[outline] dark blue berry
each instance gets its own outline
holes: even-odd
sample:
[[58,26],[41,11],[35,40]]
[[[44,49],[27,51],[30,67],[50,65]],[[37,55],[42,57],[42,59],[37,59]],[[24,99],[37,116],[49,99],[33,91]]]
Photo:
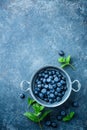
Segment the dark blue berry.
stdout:
[[60,93],[58,93],[58,97],[62,97],[62,94]]
[[51,80],[50,78],[47,78],[47,81],[48,83],[52,81]]
[[64,56],[64,51],[60,50],[59,53],[60,56]]
[[51,80],[51,84],[53,85],[55,83],[54,80]]
[[79,106],[78,102],[74,101],[73,103],[72,101],[72,106],[74,107],[78,107]]
[[61,84],[65,84],[67,83],[63,80],[61,80],[60,82]]
[[38,91],[36,90],[34,92],[36,96],[38,93]]
[[62,100],[61,99],[60,97],[57,97],[57,100],[58,102]]
[[61,88],[57,88],[56,90],[57,92],[61,92]]
[[23,94],[20,94],[20,97],[21,99],[25,98],[25,94],[21,93]]
[[55,98],[54,94],[52,92],[51,94],[50,92],[49,97],[53,99],[54,98]]
[[60,87],[63,85],[61,83],[57,83],[57,86]]
[[53,89],[53,86],[49,84],[49,88],[50,90]]
[[64,116],[62,117],[66,116],[66,112],[65,111],[62,111],[60,112],[61,116]]
[[54,80],[56,82],[60,81],[59,80],[58,77],[55,77]]
[[53,100],[49,98],[49,102],[52,103],[53,103]]
[[56,122],[52,122],[51,125],[54,129],[55,128],[57,127],[57,123]]
[[62,116],[60,115],[58,115],[57,118],[58,121],[61,121],[62,120]]
[[42,100],[44,96],[42,93],[39,93],[39,96]]
[[46,75],[43,77],[48,78],[48,74],[44,74]]
[[44,94],[46,94],[47,90],[44,88],[40,91]]
[[50,87],[46,84],[45,86],[44,84],[44,88],[46,88],[46,89]]
[[55,94],[56,97],[58,94],[59,93],[55,91],[54,95]]
[[49,120],[48,121],[47,120],[45,124],[47,125],[45,126],[51,126],[51,121]]
[[46,83],[46,79],[44,78],[42,82],[45,83]]
[[38,81],[37,83],[38,85],[41,84],[41,81]]

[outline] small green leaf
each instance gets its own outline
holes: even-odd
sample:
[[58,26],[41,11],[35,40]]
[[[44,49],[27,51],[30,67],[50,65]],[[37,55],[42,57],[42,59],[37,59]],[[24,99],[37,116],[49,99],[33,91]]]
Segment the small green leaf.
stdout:
[[37,113],[43,110],[44,108],[45,107],[37,103],[34,103],[36,104],[32,104],[34,105],[32,106],[35,112]]
[[28,112],[24,113],[24,115],[25,116],[29,119],[35,122],[39,122],[38,118],[32,113]]
[[50,110],[48,110],[44,112],[39,119],[39,121],[41,121],[51,112],[53,111]]
[[63,120],[64,122],[69,121],[74,117],[75,113],[76,112],[70,112],[68,115],[63,118]]
[[57,60],[61,63],[63,63],[67,60],[63,57],[61,57]]
[[30,98],[28,98],[28,104],[31,105],[36,102],[36,101]]
[[71,58],[70,54],[67,58],[66,56],[66,61],[64,62],[69,63],[70,63]]

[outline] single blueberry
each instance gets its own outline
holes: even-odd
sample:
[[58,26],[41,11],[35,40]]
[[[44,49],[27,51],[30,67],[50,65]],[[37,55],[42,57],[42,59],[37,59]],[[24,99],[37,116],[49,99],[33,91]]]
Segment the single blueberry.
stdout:
[[54,94],[52,92],[51,94],[50,92],[49,97],[53,99],[54,98],[55,98]]
[[60,50],[59,53],[60,56],[64,56],[64,51]]
[[78,102],[74,101],[73,103],[72,101],[72,106],[74,107],[78,107],[79,106]]
[[50,90],[53,89],[53,86],[49,84],[49,88]]
[[52,72],[53,76],[55,73],[54,69]]
[[46,69],[44,72],[46,75],[48,73]]
[[48,83],[52,81],[51,80],[50,78],[47,78],[47,81]]
[[67,83],[63,80],[61,80],[60,82],[61,84],[65,84]]
[[48,102],[48,98],[44,98],[44,101]]
[[62,97],[62,94],[60,93],[58,93],[58,97]]
[[42,93],[39,93],[39,96],[42,100],[44,96]]
[[37,83],[38,85],[41,84],[41,81],[38,81]]
[[42,85],[38,84],[38,88],[41,88]]
[[53,73],[50,71],[47,73],[50,75]]
[[62,117],[66,116],[66,112],[64,110],[60,112],[61,116],[64,116]]
[[46,88],[48,88],[50,87],[46,84],[45,83],[44,88],[48,89]]
[[58,115],[57,118],[58,121],[61,121],[62,120],[62,116],[60,115]]
[[52,103],[53,103],[53,99],[50,99],[49,97],[49,102]]
[[47,90],[44,88],[40,91],[44,94],[46,94]]
[[54,84],[52,85],[55,90],[57,88],[56,84]]
[[49,76],[50,79],[53,79],[53,76]]
[[57,88],[56,90],[58,93],[61,92],[61,88]]
[[47,125],[45,126],[51,126],[51,121],[49,120],[48,121],[47,120],[45,124]]
[[51,84],[53,85],[55,83],[54,80],[51,80]]
[[43,77],[48,78],[48,74],[44,74],[46,75]]
[[43,76],[41,75],[43,74],[39,73],[39,77]]
[[63,85],[59,82],[58,84],[57,82],[57,86],[60,87]]
[[54,80],[56,82],[60,81],[59,80],[58,77],[55,77]]
[[56,99],[58,102],[62,100],[60,99],[62,98],[58,97]]
[[44,77],[43,82],[44,83],[46,83],[46,79]]
[[51,125],[54,129],[55,128],[57,127],[57,123],[56,122],[52,122]]
[[51,88],[50,93],[54,93],[55,91],[56,90],[52,89]]
[[38,95],[38,91],[36,90],[34,91],[35,95]]
[[58,94],[58,92],[56,90],[54,94],[55,94],[56,97]]
[[56,74],[52,76],[55,78],[56,76]]
[[56,74],[59,75],[59,73],[60,72],[56,71]]
[[63,75],[62,80],[66,81],[66,79]]
[[51,94],[50,93],[50,91],[47,91],[47,95]]
[[20,97],[21,99],[25,98],[25,94],[21,93],[23,94],[20,94]]
[[57,76],[60,78],[62,78],[62,75],[60,74]]

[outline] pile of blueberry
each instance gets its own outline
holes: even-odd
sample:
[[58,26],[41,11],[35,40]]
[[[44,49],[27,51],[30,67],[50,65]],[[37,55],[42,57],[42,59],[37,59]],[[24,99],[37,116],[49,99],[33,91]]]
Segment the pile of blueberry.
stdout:
[[48,103],[53,103],[61,101],[63,96],[64,96],[65,93],[67,89],[66,78],[59,70],[55,69],[56,70],[52,69],[46,69],[44,70],[39,73],[38,73],[37,77],[35,81],[35,85],[33,90],[35,95],[41,99]]

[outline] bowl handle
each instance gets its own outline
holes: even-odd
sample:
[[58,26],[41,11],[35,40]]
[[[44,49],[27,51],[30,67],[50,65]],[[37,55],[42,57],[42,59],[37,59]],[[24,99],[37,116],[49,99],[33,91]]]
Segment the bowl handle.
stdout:
[[78,92],[80,90],[81,86],[80,82],[78,80],[74,80],[72,83],[72,86],[76,81],[78,85],[76,86],[79,88],[76,89],[72,87],[72,89],[74,92]]
[[21,81],[20,86],[23,91],[28,92],[26,91],[30,90],[30,87],[29,87],[26,89],[24,89],[24,82],[26,82],[29,86],[30,84],[30,82],[26,80],[22,80],[24,81]]

